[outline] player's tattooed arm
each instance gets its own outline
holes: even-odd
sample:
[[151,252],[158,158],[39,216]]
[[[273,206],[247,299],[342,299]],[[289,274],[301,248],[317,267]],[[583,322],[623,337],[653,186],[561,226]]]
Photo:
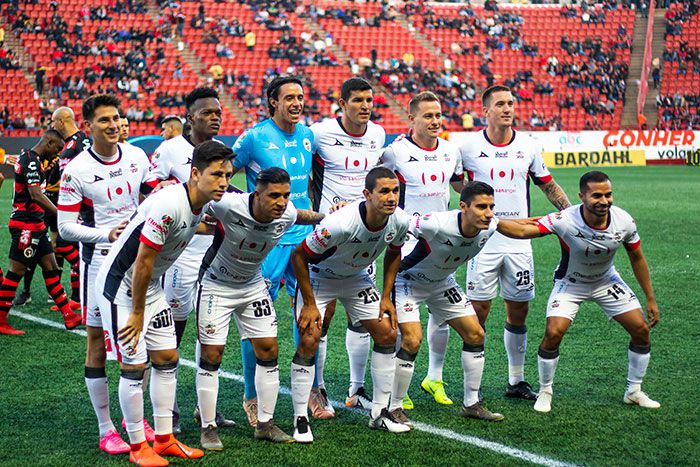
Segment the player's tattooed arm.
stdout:
[[640,246],[627,251],[634,274],[645,295],[647,303],[646,305],[647,317],[649,325],[653,327],[659,322],[659,311],[652,286],[647,262]]
[[552,179],[548,182],[540,186],[540,188],[543,192],[549,201],[559,210],[563,210],[571,206],[571,204],[566,194],[560,186]]
[[325,215],[314,211],[302,209],[297,209],[297,218],[294,224],[303,225],[314,225],[320,223],[320,221],[324,219]]

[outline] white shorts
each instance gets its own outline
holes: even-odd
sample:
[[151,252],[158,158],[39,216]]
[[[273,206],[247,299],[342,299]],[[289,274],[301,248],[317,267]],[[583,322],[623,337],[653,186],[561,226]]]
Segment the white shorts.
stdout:
[[[381,294],[371,276],[364,271],[356,276],[341,279],[322,277],[311,271],[310,278],[317,307],[323,317],[327,304],[336,299],[342,302],[352,326],[358,326],[362,320],[378,319]],[[295,303],[295,320],[299,319],[298,314],[303,306],[303,298],[297,287]]]
[[240,287],[213,281],[205,277],[202,281],[197,294],[196,314],[197,318],[199,340],[202,344],[213,345],[226,345],[231,317],[235,317],[238,330],[241,340],[270,337],[277,337],[277,320],[274,306],[266,284],[264,280],[242,284]]
[[202,258],[197,258],[192,255],[187,255],[183,253],[162,277],[161,284],[164,291],[166,300],[172,310],[173,318],[178,321],[186,321],[189,315],[194,308],[197,289],[197,281],[199,273],[199,269],[202,263]]
[[601,307],[609,319],[635,309],[641,309],[641,305],[635,294],[617,273],[594,283],[573,283],[566,279],[555,280],[554,285],[547,304],[546,317],[564,317],[572,321],[576,315],[582,302],[588,300],[595,302]]
[[494,299],[497,294],[497,288],[500,283],[501,297],[507,300],[525,302],[533,300],[535,295],[534,280],[534,265],[532,253],[481,253],[468,261],[467,272],[467,295],[470,300],[485,301]]
[[475,315],[474,309],[461,288],[457,283],[453,275],[438,283],[426,283],[409,280],[399,274],[396,279],[394,290],[394,302],[399,323],[420,322],[419,308],[423,302],[427,305],[433,317],[437,319],[440,325],[450,320],[466,316]]
[[[91,327],[103,327],[101,314],[98,305],[96,293],[97,276],[100,268],[106,257],[96,250],[89,264],[80,260],[80,274],[81,280],[80,295],[82,310],[83,323]],[[102,250],[108,254],[108,250]]]
[[[145,305],[143,329],[136,347],[129,346],[125,347],[117,340],[118,330],[125,326],[132,310],[132,305],[118,305],[110,302],[103,294],[98,294],[98,305],[102,311],[109,310],[102,313],[102,320],[105,339],[105,346],[109,357],[125,364],[142,364],[148,361],[148,351],[176,349],[176,339],[174,323],[171,310],[162,294],[155,300]],[[126,296],[118,297],[120,303],[125,303]]]

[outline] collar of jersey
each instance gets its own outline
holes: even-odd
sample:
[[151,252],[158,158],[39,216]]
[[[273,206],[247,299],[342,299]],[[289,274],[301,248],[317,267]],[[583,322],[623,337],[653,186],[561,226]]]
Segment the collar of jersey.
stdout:
[[121,160],[122,155],[122,151],[121,147],[118,143],[117,146],[118,152],[117,150],[118,157],[113,161],[109,161],[109,162],[104,160],[99,156],[94,151],[92,147],[88,148],[88,152],[95,160],[104,165],[113,165],[117,163]]
[[512,136],[509,142],[505,144],[496,144],[492,142],[489,138],[487,134],[486,129],[483,130],[483,133],[484,137],[489,144],[496,147],[505,147],[509,145],[514,141],[516,134],[516,130],[512,129]]
[[343,132],[352,137],[362,137],[367,133],[368,125],[366,126],[365,130],[362,134],[358,134],[350,133],[343,125],[341,119],[341,117],[337,117],[336,119],[339,125]]
[[201,213],[201,209],[197,211],[192,207],[190,198],[189,197],[189,191],[189,190],[186,182],[181,184],[184,188],[186,193],[186,197],[190,208],[190,210],[193,214],[198,215]]
[[386,223],[380,227],[378,228],[372,229],[367,223],[366,218],[367,214],[366,201],[362,201],[359,206],[360,216],[363,223],[366,229],[371,232],[378,232],[384,229],[388,222],[388,218]]
[[425,148],[419,145],[412,137],[412,135],[409,135],[405,138],[417,147],[421,149],[422,150],[432,152],[437,150],[439,146],[439,138],[437,141],[437,145],[433,148]]
[[608,214],[608,218],[606,224],[604,228],[597,228],[592,226],[588,224],[584,216],[584,212],[583,211],[584,207],[582,203],[579,208],[579,212],[582,219],[585,225],[590,228],[594,230],[600,231],[604,231],[608,229],[610,225],[611,221],[611,213],[609,208]]

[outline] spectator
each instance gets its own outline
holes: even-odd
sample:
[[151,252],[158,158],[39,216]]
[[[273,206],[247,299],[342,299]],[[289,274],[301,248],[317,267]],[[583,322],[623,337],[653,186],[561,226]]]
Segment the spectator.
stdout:
[[245,34],[245,44],[247,48],[248,51],[253,51],[256,44],[256,35],[252,30]]

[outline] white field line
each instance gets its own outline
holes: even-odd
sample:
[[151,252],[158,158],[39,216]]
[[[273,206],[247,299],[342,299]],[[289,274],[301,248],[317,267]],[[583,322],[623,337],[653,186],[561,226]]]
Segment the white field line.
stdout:
[[[523,460],[538,465],[553,467],[571,467],[575,465],[502,444],[477,437],[462,434],[428,424],[414,421],[414,429],[428,433],[447,439],[489,450],[499,454]],[[62,323],[30,315],[13,309],[11,315],[58,329],[66,330]],[[220,369],[219,376],[223,378],[243,383],[243,376]],[[336,408],[350,411],[360,414],[367,414],[357,409],[347,409],[343,402],[331,400],[332,405]],[[181,358],[179,364],[196,369],[197,365],[193,361]],[[280,386],[280,394],[290,396],[292,391],[288,388]],[[67,331],[82,336],[86,336],[86,331],[78,329]]]

